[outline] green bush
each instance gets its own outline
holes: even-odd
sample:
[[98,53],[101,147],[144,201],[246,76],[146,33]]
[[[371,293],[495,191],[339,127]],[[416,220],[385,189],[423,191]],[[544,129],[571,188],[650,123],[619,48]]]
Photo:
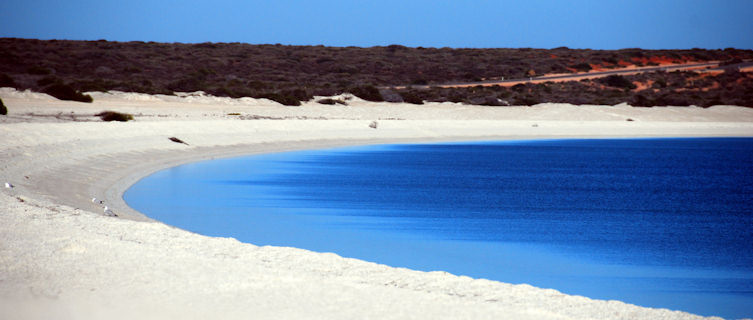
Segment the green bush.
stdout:
[[43,89],[43,92],[61,100],[67,100],[91,103],[93,100],[91,96],[83,94],[68,85],[60,83],[55,83]]
[[121,113],[113,111],[104,111],[94,115],[99,117],[104,121],[114,121],[125,122],[134,119],[133,115],[125,113]]
[[7,115],[8,110],[7,109],[7,108],[3,103],[1,99],[0,100],[0,115]]

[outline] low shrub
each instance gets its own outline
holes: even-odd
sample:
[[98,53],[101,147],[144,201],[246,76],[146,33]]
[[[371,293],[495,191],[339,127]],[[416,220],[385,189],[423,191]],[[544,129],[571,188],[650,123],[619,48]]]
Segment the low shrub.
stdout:
[[172,91],[177,92],[189,92],[200,91],[205,89],[206,85],[203,79],[199,77],[187,77],[182,79],[171,82],[166,85],[166,88]]
[[653,100],[653,106],[688,106],[694,103],[690,102],[685,95],[679,93],[669,92],[662,95]]
[[591,70],[593,68],[587,63],[581,63],[570,66],[570,67],[577,70],[577,71],[586,72]]
[[48,69],[40,66],[32,66],[27,68],[27,73],[35,75],[46,75],[51,74],[51,70]]
[[16,85],[15,81],[9,76],[3,73],[0,73],[0,87],[15,87]]
[[271,100],[287,106],[300,106],[301,102],[294,97],[288,95],[284,95],[276,93],[267,93],[255,96],[254,98],[263,98]]
[[618,75],[611,75],[604,78],[597,80],[601,83],[611,87],[621,88],[628,89],[635,89],[636,85],[629,80],[622,76]]
[[104,121],[114,121],[125,122],[134,119],[133,115],[125,113],[123,113],[112,111],[104,111],[94,115],[99,117]]
[[37,80],[37,85],[44,87],[55,83],[59,83],[63,82],[59,79],[53,76],[48,76]]
[[667,83],[665,79],[662,78],[658,78],[654,83],[652,86],[652,88],[656,88],[658,89],[665,88],[667,87]]
[[378,102],[384,101],[384,99],[379,91],[380,90],[373,86],[361,86],[359,87],[355,87],[348,90],[352,94],[364,100]]
[[468,104],[476,105],[489,106],[508,106],[510,105],[508,101],[502,100],[493,95],[489,95],[487,96],[478,96],[467,100]]
[[387,102],[399,103],[404,102],[404,100],[402,96],[398,91],[391,89],[382,89],[378,91],[384,101]]
[[653,101],[649,98],[641,94],[637,94],[631,99],[629,103],[631,106],[638,107],[649,107],[653,106]]
[[725,66],[737,64],[744,62],[744,61],[739,58],[732,58],[732,59],[724,61],[719,63],[719,66]]
[[7,115],[8,110],[7,109],[7,108],[3,103],[1,99],[0,100],[0,115]]
[[[299,101],[306,101],[307,101],[314,97],[308,93],[307,90],[303,89],[292,89],[294,90],[290,90],[282,91],[281,94],[285,96],[289,96]],[[300,106],[300,102],[299,103]]]
[[536,96],[529,94],[524,95],[526,96],[517,96],[512,104],[512,105],[523,106],[532,106],[543,102]]
[[344,101],[339,99],[325,98],[323,99],[317,100],[317,103],[321,104],[330,105],[340,104],[343,105],[349,105]]
[[424,103],[422,98],[418,95],[412,92],[403,92],[401,94],[403,101],[407,103],[420,105]]
[[93,100],[91,96],[85,95],[68,85],[60,83],[55,83],[43,89],[43,92],[61,100],[67,100],[91,103]]

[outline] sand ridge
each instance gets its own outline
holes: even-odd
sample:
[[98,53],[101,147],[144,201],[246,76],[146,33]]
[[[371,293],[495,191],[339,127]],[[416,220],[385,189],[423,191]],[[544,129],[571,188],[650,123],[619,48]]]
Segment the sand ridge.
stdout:
[[[553,319],[689,319],[698,317],[684,312],[643,308],[616,301],[599,301],[538,288],[456,276],[441,272],[420,272],[293,248],[259,247],[230,239],[205,237],[152,221],[124,205],[121,192],[148,173],[182,163],[247,154],[374,143],[460,140],[560,138],[569,137],[718,136],[753,136],[753,113],[750,109],[727,106],[703,108],[634,108],[624,105],[610,107],[555,105],[503,108],[442,104],[418,106],[371,103],[352,99],[349,106],[324,106],[312,103],[296,108],[284,107],[268,101],[232,100],[198,95],[180,98],[117,93],[103,94],[92,104],[59,101],[44,95],[0,89],[0,96],[9,108],[9,117],[0,121],[0,179],[14,184],[15,188],[3,190],[0,200],[0,317],[7,319],[43,319],[50,315],[71,319],[126,318],[293,318],[482,319],[486,318]],[[104,123],[91,116],[104,109],[136,113],[136,122]],[[92,197],[103,199],[120,217],[105,217],[100,204],[91,202]],[[190,145],[178,144],[167,139],[175,135]],[[264,116],[258,120],[241,120],[242,115]],[[368,126],[375,119],[380,124],[376,130]],[[76,113],[75,120],[61,116]]]

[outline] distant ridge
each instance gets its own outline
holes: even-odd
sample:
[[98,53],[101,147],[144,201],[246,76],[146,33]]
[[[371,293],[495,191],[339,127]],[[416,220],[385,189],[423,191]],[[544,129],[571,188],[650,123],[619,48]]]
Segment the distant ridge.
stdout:
[[69,86],[78,92],[115,90],[133,92],[171,94],[175,92],[203,91],[217,96],[269,98],[286,105],[297,105],[316,96],[328,96],[349,91],[367,100],[418,103],[425,101],[448,101],[487,105],[528,105],[544,102],[564,102],[578,104],[614,104],[625,102],[635,105],[694,105],[733,104],[753,107],[753,75],[734,70],[707,73],[679,72],[633,75],[607,83],[597,79],[556,83],[521,84],[511,88],[498,87],[434,88],[437,84],[537,77],[541,75],[606,70],[625,67],[717,61],[724,65],[753,60],[753,51],[728,48],[723,50],[644,50],[640,49],[600,50],[557,48],[553,49],[489,49],[411,48],[398,45],[365,48],[349,47],[258,45],[235,43],[201,43],[197,44],[52,40],[0,38],[0,85],[43,92],[52,85]]

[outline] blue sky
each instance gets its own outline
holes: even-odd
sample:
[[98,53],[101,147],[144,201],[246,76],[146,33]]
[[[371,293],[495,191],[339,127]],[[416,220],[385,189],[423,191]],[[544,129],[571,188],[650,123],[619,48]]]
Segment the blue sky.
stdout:
[[212,1],[106,0],[64,1],[42,0],[1,0],[0,5],[0,37],[89,40],[180,42],[219,42],[276,43],[301,45],[364,46],[397,44],[430,47],[521,47],[550,48],[562,46],[573,48],[611,49],[638,47],[649,49],[722,48],[730,47],[753,49],[753,1],[744,0],[588,1],[584,0],[472,1],[414,0],[348,1],[334,0],[312,1],[279,0],[261,1],[219,0]]

